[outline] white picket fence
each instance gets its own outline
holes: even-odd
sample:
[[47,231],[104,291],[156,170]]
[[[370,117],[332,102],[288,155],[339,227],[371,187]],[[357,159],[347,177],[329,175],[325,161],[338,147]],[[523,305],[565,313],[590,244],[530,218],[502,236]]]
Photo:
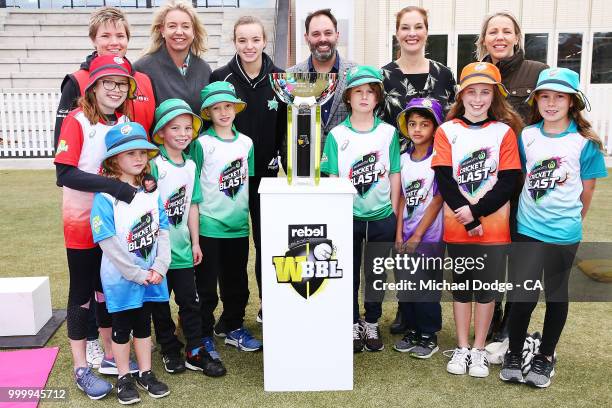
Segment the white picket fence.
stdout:
[[[0,92],[0,158],[17,158],[50,157],[54,156],[54,134],[55,116],[60,94],[56,91],[35,90],[22,92]],[[592,87],[587,94],[592,106],[592,111],[587,114],[592,123],[595,130],[604,142],[608,155],[612,155],[612,87]]]
[[13,158],[52,157],[54,153],[54,133],[55,117],[60,95],[57,91],[43,91],[11,92],[0,92],[0,158]]

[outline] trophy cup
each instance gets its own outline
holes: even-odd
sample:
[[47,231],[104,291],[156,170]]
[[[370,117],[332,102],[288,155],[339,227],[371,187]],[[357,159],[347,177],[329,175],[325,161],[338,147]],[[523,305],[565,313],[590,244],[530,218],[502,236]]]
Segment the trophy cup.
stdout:
[[314,178],[315,185],[319,185],[320,175],[321,141],[321,105],[325,104],[333,95],[337,84],[337,74],[303,73],[273,73],[269,75],[272,87],[279,98],[287,104],[287,180],[290,185],[295,180],[311,183]]

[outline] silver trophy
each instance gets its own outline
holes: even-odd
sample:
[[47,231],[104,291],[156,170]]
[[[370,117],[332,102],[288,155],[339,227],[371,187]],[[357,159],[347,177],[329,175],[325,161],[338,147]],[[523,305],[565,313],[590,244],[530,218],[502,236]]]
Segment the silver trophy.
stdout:
[[310,183],[314,180],[315,185],[319,184],[320,174],[321,142],[321,105],[325,104],[333,95],[337,84],[337,74],[326,74],[302,72],[298,73],[273,73],[269,75],[272,87],[279,98],[287,104],[287,175],[288,183],[292,184],[294,179]]

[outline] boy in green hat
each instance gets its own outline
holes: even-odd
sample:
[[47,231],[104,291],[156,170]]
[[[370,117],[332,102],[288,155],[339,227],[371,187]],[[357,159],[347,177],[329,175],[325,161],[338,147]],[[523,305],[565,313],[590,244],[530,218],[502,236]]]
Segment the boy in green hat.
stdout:
[[[353,273],[354,285],[353,308],[353,340],[354,352],[359,352],[365,349],[369,351],[379,351],[384,348],[377,320],[382,316],[382,299],[385,292],[374,289],[374,281],[386,281],[386,273],[374,274],[372,268],[374,258],[388,256],[391,245],[385,245],[394,242],[400,190],[400,161],[398,132],[394,127],[384,122],[374,114],[376,107],[383,101],[382,74],[379,69],[369,66],[357,66],[348,71],[345,91],[342,97],[350,113],[348,117],[328,134],[322,159],[321,171],[333,176],[349,178],[358,192],[354,197],[353,212],[354,217],[353,234]],[[362,254],[361,247],[364,240],[371,243],[379,243],[372,246],[366,245],[364,266],[365,284],[365,315],[363,320],[360,319],[358,300]]]
[[202,253],[199,243],[199,218],[198,205],[202,200],[198,171],[195,162],[183,152],[198,135],[202,126],[202,119],[194,113],[185,101],[178,99],[167,99],[155,111],[155,126],[153,132],[153,141],[159,145],[159,155],[151,161],[151,173],[156,178],[161,197],[169,222],[172,260],[167,276],[169,293],[174,291],[176,304],[178,304],[183,333],[186,340],[186,362],[180,353],[183,346],[174,333],[176,328],[171,316],[169,302],[155,304],[153,311],[153,318],[157,342],[161,345],[164,368],[169,373],[184,372],[186,367],[203,371],[205,375],[215,377],[225,375],[225,369],[221,361],[208,353],[202,343],[200,308],[195,282],[194,266],[202,262]]
[[200,245],[206,256],[202,264],[197,266],[196,283],[201,304],[202,334],[209,351],[215,353],[213,337],[214,311],[218,303],[217,284],[223,301],[223,311],[214,332],[218,337],[225,337],[225,344],[234,346],[243,351],[261,351],[262,343],[253,337],[243,325],[245,310],[249,296],[247,270],[249,247],[249,216],[248,187],[249,177],[254,174],[253,142],[249,137],[237,131],[233,124],[235,115],[245,109],[246,104],[237,98],[234,86],[228,82],[218,81],[208,85],[201,92],[201,116],[213,124],[192,144],[191,153],[198,167],[203,200],[199,205],[200,221]]

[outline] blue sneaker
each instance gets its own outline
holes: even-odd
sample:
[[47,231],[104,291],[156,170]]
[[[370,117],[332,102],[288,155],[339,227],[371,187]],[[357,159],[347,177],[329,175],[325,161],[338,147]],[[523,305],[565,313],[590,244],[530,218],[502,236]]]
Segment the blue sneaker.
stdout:
[[221,360],[220,356],[216,348],[214,340],[212,336],[208,337],[204,337],[202,340],[202,343],[205,350],[210,356],[213,360]]
[[[108,359],[105,357],[102,361],[98,370],[99,373],[101,374],[118,376],[119,374],[114,358]],[[139,371],[137,362],[131,359],[130,358],[129,368],[129,372],[133,374],[138,373]]]
[[95,400],[101,399],[110,393],[113,387],[110,383],[96,376],[89,367],[81,367],[76,369],[74,374],[77,387],[87,395],[90,399]]
[[242,327],[227,333],[225,340],[225,344],[233,346],[237,348],[242,351],[254,352],[261,350],[263,346],[262,342],[254,338],[246,328]]

